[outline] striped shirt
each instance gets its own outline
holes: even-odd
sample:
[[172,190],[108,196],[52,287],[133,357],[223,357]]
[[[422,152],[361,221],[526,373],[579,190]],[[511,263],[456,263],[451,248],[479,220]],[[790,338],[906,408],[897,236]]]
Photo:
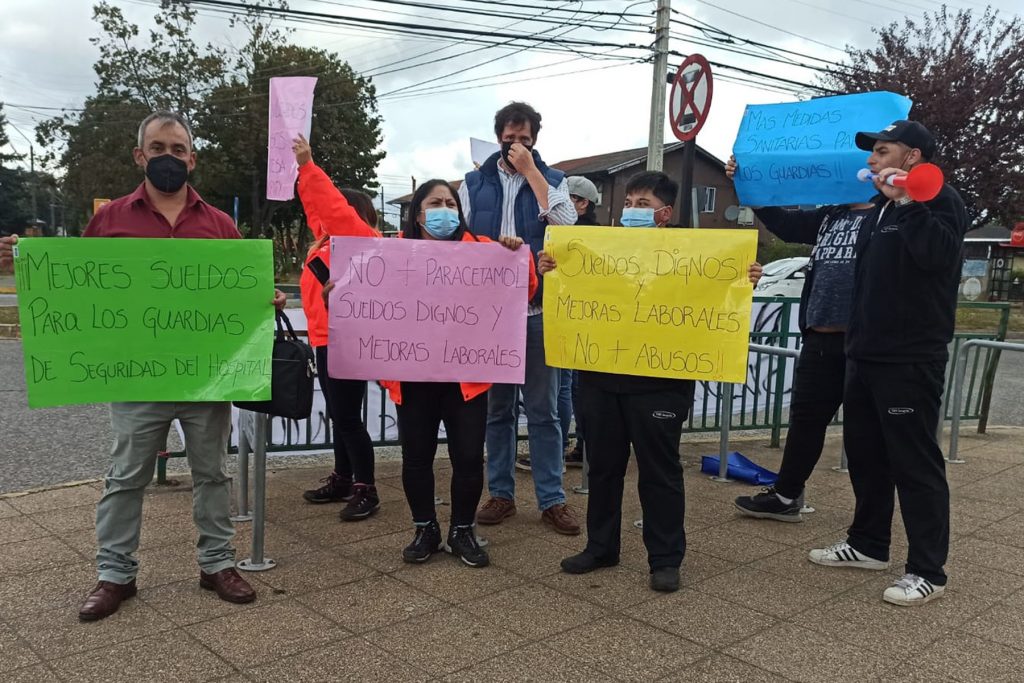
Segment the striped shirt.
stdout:
[[[500,237],[517,236],[515,220],[515,201],[526,180],[521,173],[511,173],[505,169],[503,163],[499,163],[498,168],[503,194],[503,203],[501,215]],[[551,225],[574,225],[577,219],[576,212],[568,193],[567,181],[564,177],[557,188],[548,184],[548,209],[540,211],[539,218]],[[467,183],[463,182],[458,191],[464,214],[468,223],[471,213],[470,197]],[[531,316],[542,313],[542,306],[530,304],[527,314]]]

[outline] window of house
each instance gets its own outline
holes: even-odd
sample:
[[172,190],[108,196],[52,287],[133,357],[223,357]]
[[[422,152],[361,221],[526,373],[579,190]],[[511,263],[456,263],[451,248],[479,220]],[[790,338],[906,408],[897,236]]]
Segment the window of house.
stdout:
[[703,195],[701,205],[701,213],[715,213],[715,208],[716,192],[717,188],[713,187],[703,187]]

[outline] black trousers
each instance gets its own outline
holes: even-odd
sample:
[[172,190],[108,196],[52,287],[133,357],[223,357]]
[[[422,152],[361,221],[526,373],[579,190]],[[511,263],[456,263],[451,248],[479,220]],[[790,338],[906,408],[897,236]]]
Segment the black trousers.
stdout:
[[895,500],[894,493],[898,494],[909,544],[906,570],[939,585],[947,583],[943,567],[947,558],[949,541],[949,495],[943,456],[936,439],[945,371],[945,361],[910,364],[887,364],[864,362],[848,359],[844,402],[844,442],[847,452],[850,477],[856,497],[855,517],[848,533],[848,543],[858,551],[875,559],[888,560]]
[[775,489],[783,497],[795,499],[801,494],[821,456],[827,428],[842,403],[846,366],[844,343],[845,334],[840,333],[820,333],[809,329],[804,336],[800,355],[794,373],[790,419],[781,467]]
[[579,392],[580,407],[587,426],[586,445],[590,464],[587,515],[587,551],[601,559],[615,560],[619,558],[624,479],[632,445],[637,457],[639,496],[643,512],[643,536],[651,569],[680,566],[685,553],[686,541],[684,527],[685,498],[679,449],[682,427],[690,406],[691,398],[683,392],[665,391],[632,394],[612,392],[586,385]]
[[402,404],[396,407],[403,459],[402,468],[403,487],[415,523],[424,523],[436,519],[434,499],[435,491],[433,464],[437,449],[439,425],[444,422],[447,435],[449,456],[452,468],[451,491],[452,516],[451,523],[454,527],[474,524],[476,510],[482,494],[484,477],[483,458],[487,416],[487,392],[465,402],[458,383],[431,383],[401,382]]
[[371,439],[362,418],[362,408],[367,386],[365,380],[351,380],[330,378],[327,373],[328,363],[327,345],[315,348],[318,378],[332,424],[335,461],[335,471],[339,476],[350,478],[356,482],[370,485],[374,485],[374,451]]

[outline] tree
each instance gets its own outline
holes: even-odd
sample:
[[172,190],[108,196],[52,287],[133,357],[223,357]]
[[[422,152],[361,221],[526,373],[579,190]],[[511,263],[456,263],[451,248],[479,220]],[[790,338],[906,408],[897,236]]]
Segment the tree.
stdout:
[[963,196],[974,226],[994,221],[1010,226],[1024,215],[1024,25],[1018,17],[1005,21],[990,7],[977,16],[969,9],[951,13],[944,6],[918,20],[907,17],[901,27],[897,22],[878,30],[879,44],[868,50],[848,49],[851,67],[833,70],[823,79],[826,86],[851,93],[884,90],[905,94],[915,102],[910,116],[927,126],[939,142],[938,164],[946,171],[947,179]]
[[317,76],[310,135],[315,159],[338,187],[375,188],[375,168],[385,153],[378,151],[381,135],[373,85],[335,55],[319,49],[300,47],[289,43],[287,33],[273,29],[257,15],[237,20],[248,30],[249,38],[236,57],[228,80],[210,93],[197,117],[197,126],[212,143],[203,153],[204,189],[207,195],[227,203],[234,197],[246,198],[240,209],[240,222],[248,224],[248,237],[274,237],[279,251],[279,266],[301,265],[309,235],[303,224],[303,214],[298,201],[288,202],[271,201],[266,198],[269,92],[270,77]]
[[12,161],[16,161],[22,158],[24,155],[4,153],[4,149],[11,143],[6,129],[8,124],[6,115],[3,109],[3,102],[0,102],[0,167]]
[[7,121],[2,102],[0,103],[0,234],[21,232],[32,218],[31,204],[29,200],[31,189],[29,184],[31,180],[29,173],[12,167],[8,163],[21,159],[23,155],[5,153],[3,150],[11,143],[6,131]]
[[199,161],[192,182],[208,201],[226,210],[240,197],[239,219],[246,236],[274,237],[279,249],[279,265],[304,252],[307,233],[301,227],[302,212],[298,202],[270,202],[266,198],[267,131],[269,78],[277,76],[316,76],[318,80],[315,96],[311,137],[317,162],[340,187],[375,188],[375,168],[384,154],[378,150],[381,138],[374,86],[333,53],[291,44],[289,32],[272,28],[267,17],[257,12],[239,15],[231,24],[245,28],[249,37],[241,48],[198,47],[190,37],[197,14],[185,5],[173,2],[154,17],[156,27],[143,42],[139,27],[127,21],[119,9],[102,1],[94,7],[94,18],[102,28],[101,36],[90,39],[101,51],[94,68],[97,74],[96,93],[88,98],[81,112],[67,112],[38,126],[36,135],[48,151],[47,162],[64,171],[63,192],[82,217],[88,214],[94,197],[115,197],[131,191],[142,178],[131,157],[138,122],[156,108],[182,112],[193,124]]
[[104,1],[95,6],[93,17],[100,25],[103,33],[89,40],[100,49],[100,58],[93,67],[97,75],[96,94],[87,98],[82,111],[64,113],[37,126],[37,139],[48,149],[43,161],[64,170],[63,190],[79,220],[91,211],[93,198],[118,196],[130,192],[141,180],[141,175],[132,158],[131,151],[136,145],[136,125],[147,115],[158,108],[182,112],[189,120],[194,117],[206,93],[222,80],[224,72],[224,52],[210,45],[201,50],[190,37],[196,12],[175,2],[154,18],[156,29],[149,31],[147,40],[139,45],[139,27],[127,21],[120,10]]

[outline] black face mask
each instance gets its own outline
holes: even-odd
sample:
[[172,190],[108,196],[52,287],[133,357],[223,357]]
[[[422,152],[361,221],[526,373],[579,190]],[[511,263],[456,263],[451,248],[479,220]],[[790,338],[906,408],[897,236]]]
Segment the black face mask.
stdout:
[[[502,141],[500,152],[501,158],[510,169],[515,169],[514,164],[509,159],[508,154],[512,145],[516,143],[513,141]],[[527,150],[532,152],[532,147],[526,146]]]
[[187,164],[179,158],[169,154],[149,158],[146,168],[146,176],[157,190],[166,194],[173,194],[180,190],[186,182],[189,174]]

